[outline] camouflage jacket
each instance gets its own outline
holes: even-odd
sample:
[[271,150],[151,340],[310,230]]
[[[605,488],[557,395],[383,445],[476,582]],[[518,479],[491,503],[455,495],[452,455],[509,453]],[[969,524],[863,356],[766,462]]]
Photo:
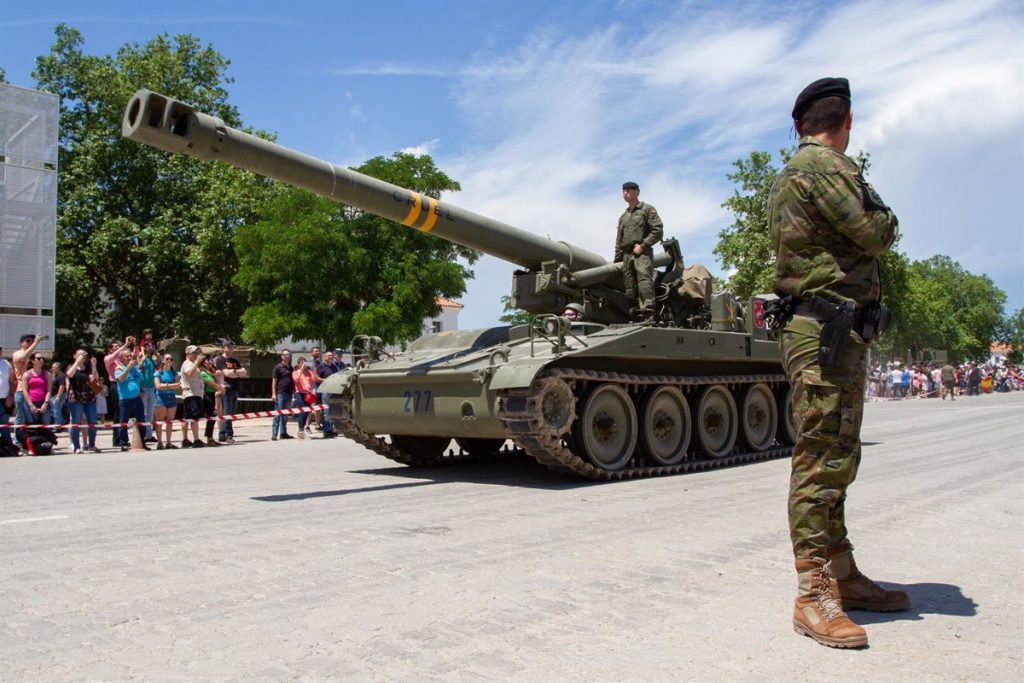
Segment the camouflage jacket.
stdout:
[[881,297],[878,256],[892,246],[897,234],[898,220],[865,179],[854,161],[812,137],[802,137],[798,150],[776,179],[768,199],[768,225],[777,253],[775,291],[780,296],[814,294],[837,303],[849,300],[861,305]]
[[646,251],[662,240],[663,234],[663,223],[656,209],[651,205],[644,202],[639,202],[634,210],[627,208],[619,219],[615,245],[614,262],[622,262],[623,255],[631,253],[635,244],[642,243]]

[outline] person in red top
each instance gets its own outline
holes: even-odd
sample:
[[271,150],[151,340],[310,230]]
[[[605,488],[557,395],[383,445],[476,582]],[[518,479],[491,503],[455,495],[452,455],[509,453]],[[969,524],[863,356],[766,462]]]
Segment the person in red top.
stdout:
[[[301,408],[313,405],[316,401],[315,391],[316,383],[313,371],[306,363],[304,357],[299,357],[292,375],[295,386],[295,390],[293,406],[297,408]],[[298,438],[304,439],[306,435],[304,429],[309,413],[302,412],[296,415],[298,430]]]

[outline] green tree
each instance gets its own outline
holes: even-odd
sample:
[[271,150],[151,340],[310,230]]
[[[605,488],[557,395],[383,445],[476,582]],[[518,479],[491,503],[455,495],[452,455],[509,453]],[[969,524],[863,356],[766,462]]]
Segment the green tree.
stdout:
[[[476,252],[380,218],[289,187],[281,191],[268,205],[263,221],[237,229],[234,242],[240,265],[234,281],[251,302],[242,317],[244,338],[269,346],[287,336],[347,343],[354,334],[373,334],[392,344],[421,336],[422,319],[439,314],[436,297],[456,298],[465,292],[465,280],[474,274],[457,260],[461,259],[471,264],[478,258]],[[460,190],[459,184],[438,169],[430,156],[398,153],[389,158],[375,157],[354,170],[438,198],[442,192]]]
[[6,83],[6,76],[5,72],[3,68],[0,68],[0,83]]
[[[727,286],[743,300],[755,294],[773,291],[775,249],[768,230],[767,209],[768,197],[779,171],[773,163],[770,153],[754,150],[747,159],[740,159],[733,162],[736,171],[727,175],[728,179],[740,187],[733,191],[733,195],[722,203],[722,207],[730,210],[734,216],[733,224],[719,232],[719,240],[714,249],[724,268],[736,271],[727,279]],[[783,165],[792,157],[793,149],[778,152]]]
[[510,295],[505,295],[501,297],[501,302],[503,306],[503,313],[499,318],[500,322],[507,325],[514,325],[527,324],[531,322],[534,316],[530,313],[513,307]]
[[1008,356],[1011,362],[1018,363],[1024,362],[1024,308],[1021,308],[1011,315],[1005,318],[1001,327],[1000,332],[999,339],[1011,347]]
[[58,201],[57,274],[57,326],[71,333],[58,341],[58,349],[79,342],[94,342],[92,328],[108,338],[150,326],[161,336],[179,335],[201,340],[238,335],[245,302],[228,286],[238,266],[230,241],[236,227],[256,218],[271,183],[247,173],[181,156],[172,156],[126,140],[119,135],[122,112],[131,95],[142,86],[191,103],[240,128],[240,115],[228,101],[226,70],[229,62],[210,46],[191,35],[159,35],[143,45],[124,44],[114,56],[86,55],[82,33],[73,28],[58,24],[50,53],[37,58],[33,75],[40,89],[56,93],[61,97]]
[[957,361],[973,359],[980,360],[988,357],[991,343],[998,338],[1004,323],[1002,311],[1006,296],[987,275],[977,275],[969,272],[948,256],[940,255],[910,264],[907,275],[907,292],[900,333],[893,341],[899,344],[894,350],[901,351],[910,347],[944,349]]

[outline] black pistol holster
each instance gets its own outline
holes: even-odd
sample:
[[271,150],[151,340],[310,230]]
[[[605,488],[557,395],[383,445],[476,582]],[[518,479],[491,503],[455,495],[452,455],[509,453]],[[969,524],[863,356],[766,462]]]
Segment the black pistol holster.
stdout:
[[812,318],[822,323],[818,348],[818,364],[825,368],[838,366],[851,332],[854,328],[857,316],[856,305],[850,301],[839,304],[834,304],[818,296],[810,295],[801,299],[794,309],[795,314]]
[[765,319],[771,329],[783,328],[795,314],[808,317],[823,323],[819,338],[818,363],[825,367],[833,367],[838,365],[851,331],[856,331],[865,342],[869,342],[882,334],[890,324],[891,316],[888,307],[875,300],[858,309],[851,301],[835,304],[815,295],[808,295],[802,298],[788,296],[765,303]]

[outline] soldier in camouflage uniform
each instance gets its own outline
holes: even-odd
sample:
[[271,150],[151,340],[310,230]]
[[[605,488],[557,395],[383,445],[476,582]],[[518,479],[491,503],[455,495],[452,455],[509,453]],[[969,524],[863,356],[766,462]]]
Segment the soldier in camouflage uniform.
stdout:
[[645,317],[653,316],[655,299],[654,282],[653,246],[663,239],[663,223],[655,208],[649,204],[639,201],[639,185],[634,182],[625,182],[622,187],[624,199],[628,207],[619,219],[614,254],[614,262],[622,262],[627,296],[635,302],[639,294],[638,310]]
[[[898,220],[863,177],[857,165],[845,155],[852,123],[848,80],[829,77],[812,83],[798,97],[792,114],[800,148],[776,180],[769,197],[768,223],[777,251],[775,290],[780,297],[790,296],[802,303],[780,332],[780,348],[793,393],[793,406],[799,436],[793,450],[789,505],[789,523],[798,576],[798,594],[794,609],[794,630],[831,647],[860,647],[867,644],[867,633],[846,616],[843,608],[888,611],[908,609],[910,600],[904,592],[884,590],[857,570],[845,524],[844,503],[848,486],[854,481],[861,456],[860,434],[866,378],[866,333],[861,322],[864,307],[880,301],[879,256],[895,242]],[[819,312],[851,301],[858,313],[836,364],[823,365],[819,360],[819,339],[827,316]]]

